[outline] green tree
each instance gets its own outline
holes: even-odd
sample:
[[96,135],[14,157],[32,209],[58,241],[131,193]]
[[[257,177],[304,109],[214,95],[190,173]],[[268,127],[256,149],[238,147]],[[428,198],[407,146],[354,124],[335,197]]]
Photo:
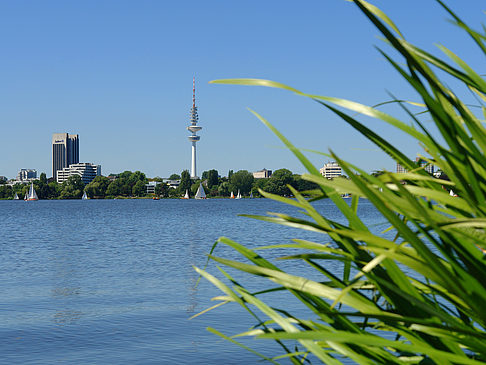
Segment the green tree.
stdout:
[[13,198],[14,195],[12,187],[5,184],[1,184],[0,187],[0,199],[8,199]]
[[137,180],[132,189],[132,194],[133,196],[142,197],[146,195],[146,183],[142,180]]
[[299,192],[310,191],[317,189],[319,189],[319,185],[310,181],[304,179],[299,175],[294,173],[293,178],[292,186],[298,190]]
[[230,186],[231,190],[236,191],[240,190],[240,193],[244,195],[250,192],[253,185],[254,179],[253,174],[245,170],[240,170],[233,174],[230,179]]
[[192,183],[190,177],[190,175],[188,170],[184,170],[181,174],[181,180],[180,184],[178,188],[181,195],[185,194],[186,190],[190,192]]
[[106,190],[106,194],[104,195],[113,197],[117,196],[122,195],[122,191],[121,189],[123,185],[123,181],[117,178],[117,179],[111,182],[108,186]]
[[96,176],[84,189],[89,197],[92,198],[103,198],[107,195],[106,194],[107,189],[111,182],[109,181],[111,180],[106,177],[102,176]]
[[280,169],[275,171],[265,184],[265,191],[277,195],[286,196],[290,195],[290,191],[287,186],[288,184],[291,185],[295,182],[291,171],[287,169]]
[[230,191],[231,193],[229,182],[226,181],[219,184],[218,189],[218,195],[221,196],[230,196]]
[[[155,186],[155,194],[159,196],[166,197],[168,196],[169,190],[170,189],[168,185],[168,184],[161,182]],[[173,190],[172,188],[171,190]]]
[[61,185],[56,182],[57,181],[53,181],[48,183],[48,198],[51,199],[56,199],[60,197],[61,191]]
[[207,181],[207,185],[210,190],[213,186],[217,186],[219,182],[219,175],[217,170],[213,169],[208,171]]
[[79,175],[71,175],[66,181],[62,183],[61,188],[62,190],[60,196],[61,199],[80,199],[83,193],[85,185]]
[[167,179],[172,180],[180,180],[181,178],[181,176],[177,174],[173,174]]
[[48,199],[49,197],[49,188],[46,175],[45,173],[41,173],[39,179],[34,181],[34,187],[38,196],[39,199]]

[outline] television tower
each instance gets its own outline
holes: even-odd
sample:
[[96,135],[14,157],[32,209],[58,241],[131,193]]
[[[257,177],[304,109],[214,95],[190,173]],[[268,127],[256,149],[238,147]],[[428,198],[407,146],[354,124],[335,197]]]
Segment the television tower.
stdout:
[[196,142],[200,140],[200,136],[196,135],[196,132],[200,131],[203,127],[197,126],[198,120],[198,115],[197,108],[195,104],[195,76],[193,79],[193,103],[190,114],[191,114],[190,120],[191,124],[186,129],[192,133],[192,135],[188,137],[189,140],[192,144],[192,156],[191,171],[190,175],[191,179],[197,179],[196,162]]

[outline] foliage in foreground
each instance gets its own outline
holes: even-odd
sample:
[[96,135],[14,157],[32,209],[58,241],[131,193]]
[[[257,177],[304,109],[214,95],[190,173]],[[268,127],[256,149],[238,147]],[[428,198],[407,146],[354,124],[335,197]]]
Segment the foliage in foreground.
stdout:
[[[262,192],[265,196],[299,208],[309,216],[307,220],[280,214],[253,218],[323,234],[328,243],[303,241],[296,238],[292,244],[277,247],[299,248],[308,252],[283,258],[297,261],[315,270],[323,278],[317,281],[289,274],[255,252],[226,238],[221,238],[217,243],[228,245],[243,256],[240,262],[210,255],[231,285],[200,269],[196,270],[224,292],[219,305],[235,301],[256,318],[257,326],[243,334],[278,341],[283,351],[271,358],[258,354],[272,363],[284,358],[296,363],[306,362],[310,353],[327,364],[338,364],[342,356],[364,364],[427,364],[478,364],[486,362],[486,263],[482,250],[486,249],[486,132],[483,123],[438,75],[462,84],[474,94],[483,111],[486,98],[486,82],[460,58],[444,47],[439,47],[453,63],[444,61],[407,42],[390,19],[378,9],[362,0],[353,1],[377,28],[402,59],[396,61],[383,51],[379,51],[416,92],[427,112],[416,115],[409,110],[406,102],[394,100],[407,114],[413,125],[371,107],[347,100],[306,94],[280,83],[253,79],[219,80],[215,82],[282,88],[312,99],[333,112],[410,171],[405,174],[386,173],[375,177],[330,153],[351,179],[329,181],[323,178],[307,158],[260,115],[253,113],[276,134],[309,171],[304,178],[319,185],[319,197],[331,199],[346,217],[345,225],[318,214],[312,203],[290,187],[296,199],[288,199]],[[393,126],[417,140],[424,150],[424,158],[438,167],[449,177],[450,181],[434,179],[390,143],[357,120],[359,114],[370,116]],[[265,304],[266,291],[252,293],[224,270],[224,265],[271,281],[267,291],[280,290],[298,299],[314,313],[314,318],[300,318],[289,312],[281,300],[281,309]],[[372,233],[356,213],[360,197],[368,199],[390,225],[395,238]],[[457,25],[471,37],[482,52],[486,54],[485,34],[474,31],[439,1]],[[423,115],[432,120],[444,142],[440,142],[420,120]],[[330,260],[342,263],[342,273],[332,273],[326,269]],[[353,193],[351,206],[341,198],[341,193]],[[214,329],[209,330],[237,344],[235,337],[229,337]],[[261,312],[267,319],[262,321],[256,313]],[[450,188],[459,196],[449,195]]]

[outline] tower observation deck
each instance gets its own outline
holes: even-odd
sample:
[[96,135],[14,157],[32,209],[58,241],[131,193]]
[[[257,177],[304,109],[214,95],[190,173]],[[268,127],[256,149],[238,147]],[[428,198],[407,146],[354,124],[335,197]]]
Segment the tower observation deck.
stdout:
[[191,171],[190,175],[192,179],[197,179],[196,158],[196,142],[200,140],[200,136],[195,134],[203,128],[197,125],[199,120],[198,115],[197,108],[195,102],[195,76],[193,79],[193,104],[190,113],[190,124],[186,129],[192,133],[188,138],[192,145],[192,154]]

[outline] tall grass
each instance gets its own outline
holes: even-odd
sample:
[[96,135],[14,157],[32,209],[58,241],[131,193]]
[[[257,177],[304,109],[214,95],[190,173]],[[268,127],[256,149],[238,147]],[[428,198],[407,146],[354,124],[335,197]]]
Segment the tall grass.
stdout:
[[[253,79],[217,80],[213,83],[266,86],[284,89],[313,100],[337,115],[408,170],[405,174],[387,173],[376,177],[330,153],[351,179],[325,180],[304,155],[259,114],[253,112],[295,155],[309,172],[302,177],[319,185],[310,201],[290,186],[295,200],[260,192],[266,197],[297,207],[306,212],[308,220],[281,214],[252,217],[264,221],[326,234],[331,245],[295,239],[291,244],[277,246],[303,249],[305,253],[284,257],[315,270],[321,279],[313,280],[287,273],[257,253],[227,238],[220,238],[216,244],[228,245],[241,254],[242,261],[230,260],[210,254],[210,259],[217,263],[228,284],[204,270],[195,268],[200,274],[219,288],[225,294],[217,298],[223,304],[234,302],[247,309],[258,324],[244,335],[276,340],[283,350],[271,357],[261,356],[272,363],[284,358],[296,363],[306,362],[310,353],[327,364],[339,364],[344,357],[363,364],[478,364],[486,362],[486,261],[482,250],[486,249],[486,132],[484,124],[443,80],[453,78],[477,96],[477,102],[485,115],[486,85],[483,77],[447,48],[440,47],[445,56],[443,60],[407,42],[392,21],[376,7],[362,0],[353,0],[355,4],[376,27],[398,56],[396,60],[380,49],[381,54],[414,90],[436,128],[433,134],[409,108],[407,102],[393,100],[408,116],[408,120],[400,120],[375,108],[344,99],[307,94],[277,82]],[[359,115],[371,116],[398,129],[416,140],[424,149],[423,157],[448,175],[449,181],[435,179],[391,143],[358,120]],[[251,293],[223,268],[228,267],[270,280],[267,290],[280,290],[301,301],[314,315],[310,318],[300,318],[286,310],[284,301],[278,309],[265,303],[265,292]],[[394,240],[370,231],[357,214],[359,198],[366,198],[375,206],[395,234]],[[486,55],[485,32],[474,31],[443,3],[437,0],[456,25],[471,38]],[[318,213],[311,202],[324,198],[332,200],[346,218],[346,224],[340,223]],[[342,273],[332,273],[325,269],[330,260],[342,263]],[[340,196],[350,192],[354,198],[349,206]],[[235,343],[237,339],[210,328],[209,330]],[[290,347],[288,340],[292,340],[299,345]],[[453,197],[448,192],[452,189],[459,196]]]

